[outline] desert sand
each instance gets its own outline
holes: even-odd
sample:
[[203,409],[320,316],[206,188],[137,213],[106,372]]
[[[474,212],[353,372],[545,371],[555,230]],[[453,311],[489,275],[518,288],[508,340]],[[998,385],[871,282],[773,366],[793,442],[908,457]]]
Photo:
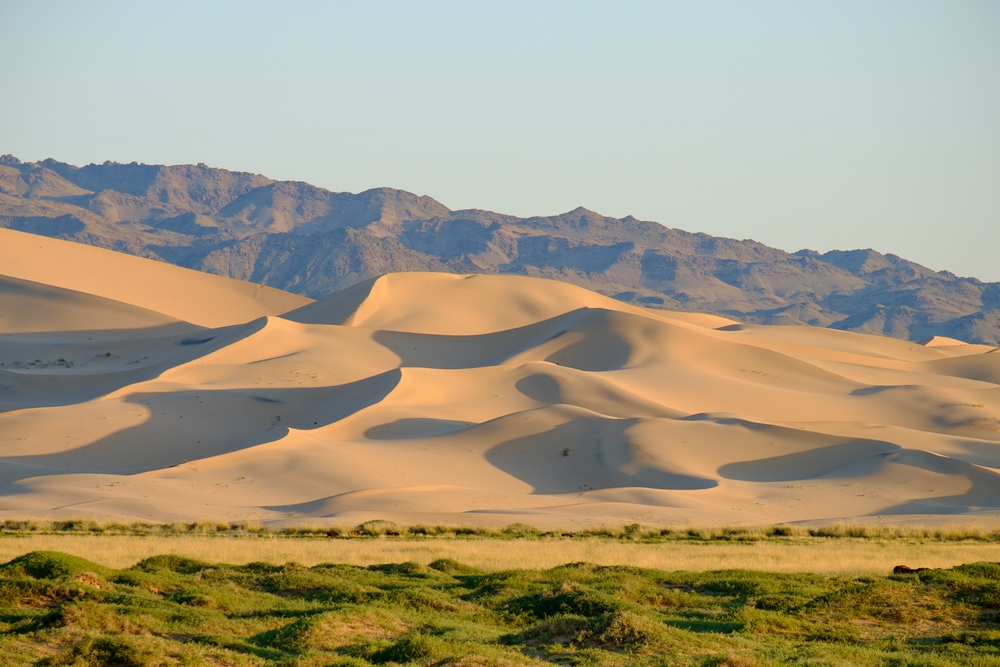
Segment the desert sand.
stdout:
[[0,518],[29,517],[134,520],[254,520],[271,525],[359,522],[377,518],[413,523],[503,525],[518,521],[548,528],[624,524],[755,525],[788,522],[1000,523],[1000,351],[940,337],[922,343],[802,326],[748,326],[717,316],[641,309],[568,284],[527,277],[404,273],[386,275],[315,302],[276,290],[67,242],[0,229]]

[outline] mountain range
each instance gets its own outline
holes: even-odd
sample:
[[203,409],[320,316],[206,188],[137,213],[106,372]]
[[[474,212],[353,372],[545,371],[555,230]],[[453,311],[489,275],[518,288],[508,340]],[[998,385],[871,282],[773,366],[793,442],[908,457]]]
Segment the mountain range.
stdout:
[[209,167],[203,164],[170,166],[107,162],[80,167],[50,159],[27,163],[7,154],[0,158],[0,227],[92,245],[319,298],[374,277],[394,272],[427,271],[467,274],[514,274],[555,279],[590,289],[627,303],[659,309],[713,313],[747,323],[809,325],[917,340],[936,335],[982,344],[1000,344],[1000,284],[933,270],[897,256],[870,250],[784,252],[751,240],[738,240],[688,232],[632,217],[612,218],[581,208],[556,216],[524,218],[476,209],[453,211],[432,198],[385,187],[357,193],[336,193],[302,182],[278,181],[259,175]]

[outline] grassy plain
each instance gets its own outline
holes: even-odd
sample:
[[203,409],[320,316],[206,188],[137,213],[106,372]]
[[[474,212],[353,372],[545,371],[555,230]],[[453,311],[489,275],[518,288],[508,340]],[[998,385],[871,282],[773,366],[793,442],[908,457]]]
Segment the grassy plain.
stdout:
[[[518,665],[660,665],[753,667],[767,665],[1000,666],[1000,532],[982,530],[857,527],[666,530],[631,526],[580,533],[544,533],[518,523],[505,529],[404,528],[382,521],[346,529],[296,528],[274,531],[251,525],[193,524],[158,525],[7,521],[0,528],[0,622],[0,664],[57,667],[196,665],[365,666],[382,664],[499,667]],[[929,568],[915,574],[891,575],[895,565]]]
[[579,563],[544,569],[526,568],[486,572],[449,559],[368,566],[247,563],[230,566],[171,555],[148,557],[130,568],[112,568],[57,552],[31,552],[0,566],[0,652],[4,665],[36,665],[40,667],[151,667],[163,665],[293,666],[452,665],[463,667],[505,667],[517,665],[658,665],[754,667],[767,665],[1000,666],[1000,564],[978,564],[889,576],[798,574],[741,570],[671,572],[628,565],[607,566]]

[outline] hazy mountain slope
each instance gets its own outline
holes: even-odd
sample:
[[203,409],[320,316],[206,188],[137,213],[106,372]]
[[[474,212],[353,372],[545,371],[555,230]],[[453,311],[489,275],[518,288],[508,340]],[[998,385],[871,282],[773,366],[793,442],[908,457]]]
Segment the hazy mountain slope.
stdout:
[[716,313],[751,323],[808,324],[918,340],[934,334],[990,344],[1000,342],[1000,285],[931,270],[901,258],[868,250],[787,253],[758,243],[695,234],[632,218],[614,219],[581,208],[558,216],[523,219],[479,210],[452,211],[431,198],[383,187],[356,194],[332,192],[303,183],[274,181],[262,176],[194,165],[166,166],[108,163],[78,167],[51,160],[28,164],[7,155],[0,159],[0,226],[95,245],[317,297],[388,272],[424,270],[464,273],[510,273],[558,279],[644,306]]

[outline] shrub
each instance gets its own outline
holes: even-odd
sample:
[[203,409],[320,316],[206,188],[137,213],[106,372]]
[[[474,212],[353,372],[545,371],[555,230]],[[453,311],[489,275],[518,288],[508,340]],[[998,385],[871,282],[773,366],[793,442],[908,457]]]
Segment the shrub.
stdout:
[[643,537],[643,529],[641,525],[636,523],[627,525],[623,528],[622,539],[638,540]]
[[543,532],[532,526],[522,523],[514,523],[504,527],[500,531],[502,535],[512,537],[537,537]]
[[619,611],[625,603],[619,598],[571,581],[566,581],[557,589],[513,599],[506,606],[512,613],[527,614],[536,618],[544,618],[560,614],[571,614],[592,617]]
[[172,554],[166,555],[156,556],[145,559],[135,565],[133,569],[153,573],[159,571],[165,570],[181,574],[195,574],[211,567],[210,564],[198,560]]
[[607,619],[604,629],[598,637],[598,641],[604,646],[619,648],[631,651],[643,651],[650,650],[664,635],[662,624],[646,616],[627,610],[622,610],[615,613]]
[[470,566],[461,563],[455,560],[448,558],[441,558],[430,563],[428,567],[437,571],[450,575],[463,575],[478,574],[480,571]]
[[393,575],[401,575],[412,576],[424,574],[427,570],[423,565],[409,560],[409,562],[372,565],[367,568],[371,571],[375,571]]
[[379,536],[383,536],[387,535],[400,536],[405,530],[393,522],[385,520],[373,520],[361,524],[358,529],[363,535]]
[[422,634],[415,633],[406,635],[384,649],[375,653],[370,659],[377,664],[383,664],[388,662],[405,663],[421,660],[434,659],[438,660],[450,656],[452,652],[447,643],[437,638]]
[[101,637],[101,638],[85,640],[68,650],[49,658],[44,659],[37,663],[41,667],[145,667],[152,664],[152,651],[138,647],[131,642],[119,637]]
[[98,573],[103,576],[109,573],[109,569],[81,558],[57,552],[41,551],[36,551],[21,556],[0,567],[0,571],[7,577],[17,573],[36,579],[55,579],[88,572]]

